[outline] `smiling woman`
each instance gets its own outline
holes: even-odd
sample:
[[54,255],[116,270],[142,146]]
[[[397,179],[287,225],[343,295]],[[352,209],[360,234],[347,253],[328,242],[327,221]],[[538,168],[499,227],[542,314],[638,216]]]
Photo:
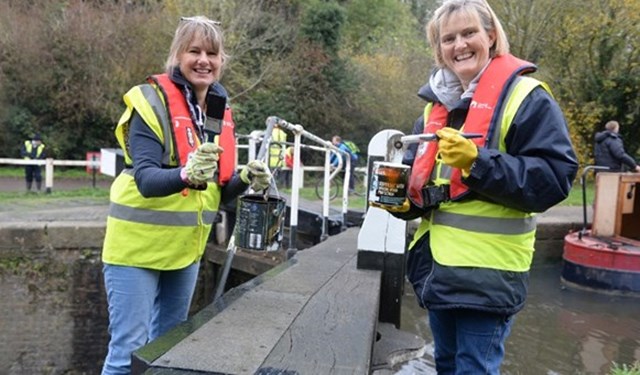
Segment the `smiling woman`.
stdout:
[[469,82],[480,73],[483,68],[488,64],[490,58],[508,53],[509,49],[508,41],[500,22],[495,22],[497,18],[490,7],[483,12],[476,12],[470,7],[459,6],[453,11],[440,13],[439,18],[433,19],[439,23],[441,27],[435,27],[435,22],[428,29],[427,34],[431,45],[435,47],[435,56],[436,64],[441,68],[448,68],[455,74],[462,83],[464,90],[468,87]]
[[166,62],[166,72],[148,77],[147,82],[130,89],[124,96],[126,108],[117,125],[115,135],[124,153],[125,169],[116,178],[111,186],[109,211],[102,255],[105,285],[109,307],[109,331],[111,338],[102,374],[129,373],[131,352],[160,336],[186,319],[198,276],[199,263],[220,204],[229,202],[256,183],[257,173],[250,179],[236,174],[235,147],[235,128],[225,89],[219,81],[227,56],[224,51],[223,34],[219,23],[202,16],[182,18],[177,27]]
[[205,96],[209,86],[220,79],[222,68],[228,57],[223,48],[223,36],[220,22],[211,20],[203,16],[182,17],[173,41],[166,64],[167,71],[173,70],[177,66],[184,77],[194,88],[200,105],[205,109]]
[[[427,102],[422,116],[414,123],[414,134],[435,133],[439,141],[411,145],[402,163],[412,166],[408,186],[408,197],[401,207],[384,207],[395,216],[406,220],[422,218],[409,249],[406,270],[420,306],[427,309],[435,346],[434,356],[438,373],[470,373],[499,374],[506,343],[515,316],[524,306],[528,289],[529,271],[533,257],[536,229],[534,213],[544,211],[568,197],[578,166],[564,118],[547,85],[525,75],[536,70],[535,65],[509,54],[508,42],[500,22],[486,0],[446,0],[435,12],[427,27],[427,33],[437,66],[428,83],[420,89],[419,96]],[[480,134],[478,138],[466,139],[461,132]]]

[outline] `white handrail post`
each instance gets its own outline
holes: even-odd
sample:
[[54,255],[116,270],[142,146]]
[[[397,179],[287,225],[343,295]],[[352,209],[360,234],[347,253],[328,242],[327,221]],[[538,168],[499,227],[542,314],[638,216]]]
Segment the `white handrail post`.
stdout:
[[330,190],[330,178],[331,180],[330,171],[331,166],[330,161],[330,154],[331,152],[329,148],[327,148],[325,154],[324,174],[323,187],[324,185],[323,193],[322,208],[323,222],[321,236],[321,241],[327,240],[328,236],[328,224],[329,208],[330,196],[329,198]]
[[53,158],[47,158],[46,160],[45,173],[46,174],[45,179],[45,193],[50,194],[52,190],[53,186],[54,167]]
[[342,230],[346,230],[346,216],[348,209],[349,184],[351,176],[351,157],[347,154],[343,154],[346,160],[346,164],[344,176],[343,180],[342,199],[342,208],[341,212],[342,218]]
[[289,259],[294,255],[297,250],[296,244],[297,238],[298,215],[299,199],[300,179],[302,172],[300,158],[300,150],[303,127],[297,124],[294,133],[294,155],[292,175],[291,203],[290,224],[290,237],[289,248],[287,251],[287,258]]
[[[393,323],[398,329],[400,325],[400,310],[402,298],[404,281],[404,254],[406,246],[406,222],[393,216],[383,209],[375,207],[369,207],[366,213],[365,218],[358,236],[357,269],[373,269],[382,271],[382,288],[387,291],[381,295],[379,315],[379,322]],[[375,135],[371,140],[368,147],[368,170],[371,175],[373,162],[377,161],[400,162],[402,155],[394,146],[395,141],[404,134],[396,130],[383,130]]]
[[260,139],[263,132],[264,131],[255,130],[250,133],[248,144],[248,158],[247,162],[251,161],[256,159],[256,152],[258,140]]

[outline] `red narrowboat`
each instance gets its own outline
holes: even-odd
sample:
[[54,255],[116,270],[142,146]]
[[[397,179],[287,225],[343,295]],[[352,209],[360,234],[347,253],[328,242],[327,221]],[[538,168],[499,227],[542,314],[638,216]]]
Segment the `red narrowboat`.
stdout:
[[596,187],[591,228],[587,230],[586,205],[584,175],[591,169],[599,169],[595,167],[587,167],[583,173],[582,181],[583,186],[584,225],[582,230],[567,234],[564,240],[563,263],[561,281],[568,287],[582,289],[609,294],[640,297],[640,197],[637,193],[640,182],[640,173],[619,173],[599,172],[596,176]]

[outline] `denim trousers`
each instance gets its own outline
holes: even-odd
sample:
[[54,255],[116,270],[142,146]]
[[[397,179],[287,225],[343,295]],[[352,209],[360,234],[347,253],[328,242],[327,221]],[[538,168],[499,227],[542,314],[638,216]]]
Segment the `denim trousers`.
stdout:
[[501,363],[504,357],[504,343],[509,334],[514,317],[510,315],[504,315],[466,309],[449,309],[445,310],[429,310],[429,324],[434,338],[436,370],[439,375],[486,374],[499,374]]
[[192,297],[195,289],[200,263],[195,263],[180,270],[163,271],[105,264],[103,270],[109,313],[109,328],[110,340],[102,374],[106,375],[130,373],[131,355],[134,351],[165,333],[187,319]]

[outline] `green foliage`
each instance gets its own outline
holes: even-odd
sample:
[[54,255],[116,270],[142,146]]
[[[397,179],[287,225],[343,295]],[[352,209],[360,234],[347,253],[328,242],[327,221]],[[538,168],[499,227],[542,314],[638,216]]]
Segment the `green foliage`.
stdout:
[[[148,35],[141,25],[153,25],[153,19],[143,10],[135,11],[121,4],[107,3],[90,4],[83,2],[49,3],[27,10],[5,4],[2,13],[11,18],[3,20],[12,26],[0,42],[0,69],[2,73],[5,105],[16,109],[6,114],[0,121],[4,128],[16,129],[0,141],[3,150],[18,144],[34,131],[40,132],[51,156],[70,158],[82,158],[87,151],[115,145],[112,128],[122,109],[121,98],[123,88],[131,84],[130,72],[121,68],[132,60],[149,68],[142,56],[142,50],[130,47],[138,44],[133,37],[144,37]],[[141,81],[144,76],[138,76],[136,80]],[[28,124],[22,123],[25,118],[29,120]]]
[[[621,123],[621,132],[627,149],[632,155],[640,146],[640,98],[637,94],[640,90],[640,33],[638,27],[640,23],[640,5],[637,1],[621,0],[589,0],[566,3],[554,19],[557,23],[557,27],[550,27],[556,32],[548,33],[541,65],[545,66],[544,74],[552,85],[564,110],[570,109],[568,119],[570,129],[574,135],[578,134],[578,148],[589,149],[593,142],[594,133],[601,130],[608,120],[615,119]],[[591,151],[585,155],[583,162],[591,161]],[[588,121],[580,121],[589,116]]]
[[346,19],[344,9],[336,3],[331,1],[326,2],[319,1],[314,3],[307,11],[302,19],[300,31],[303,37],[313,43],[316,43],[324,49],[327,53],[335,55],[339,50],[343,27]]
[[408,48],[411,44],[417,41],[424,47],[424,34],[417,21],[412,15],[410,9],[407,5],[395,0],[352,0],[346,5],[349,22],[345,24],[345,39],[344,48],[351,54],[356,55],[369,53],[398,51],[394,46],[400,46],[402,50]]
[[628,366],[627,364],[619,364],[615,362],[613,362],[611,372],[610,370],[610,375],[640,375],[640,362],[636,362],[632,365]]
[[[251,0],[180,0],[120,2],[53,1],[20,1],[0,2],[0,156],[17,157],[20,145],[33,131],[41,133],[52,157],[82,160],[86,151],[116,146],[112,130],[123,109],[122,96],[130,87],[142,83],[147,75],[163,71],[169,44],[181,16],[204,14],[223,23],[226,50],[231,56],[221,80],[230,94],[239,134],[263,128],[267,116],[279,116],[325,138],[333,134],[345,134],[362,146],[378,131],[390,128],[408,132],[424,106],[415,94],[433,67],[423,28],[439,0],[291,0],[273,1]],[[494,0],[490,1],[505,28],[514,54],[539,64],[539,76],[550,84],[564,112],[582,165],[591,163],[593,136],[609,118],[618,120],[628,153],[640,156],[640,2],[633,0],[529,0]]]
[[563,111],[569,125],[571,132],[572,142],[576,151],[580,165],[584,166],[593,164],[593,146],[592,142],[586,141],[591,139],[593,129],[597,128],[603,117],[603,113],[605,109],[596,102],[576,102],[567,97],[563,103]]
[[560,2],[555,0],[534,0],[530,1],[512,0],[497,0],[491,2],[494,10],[500,19],[511,46],[511,53],[523,59],[537,63],[549,47],[551,30],[556,27],[561,27],[556,21],[561,13],[571,9],[571,5],[564,1]]
[[108,204],[109,199],[109,189],[101,188],[80,188],[82,189],[64,190],[58,191],[54,190],[49,194],[35,194],[27,195],[23,192],[0,192],[0,202],[5,203],[30,201],[35,206],[47,203],[58,202],[67,200],[88,199],[93,199],[98,200],[104,204]]

